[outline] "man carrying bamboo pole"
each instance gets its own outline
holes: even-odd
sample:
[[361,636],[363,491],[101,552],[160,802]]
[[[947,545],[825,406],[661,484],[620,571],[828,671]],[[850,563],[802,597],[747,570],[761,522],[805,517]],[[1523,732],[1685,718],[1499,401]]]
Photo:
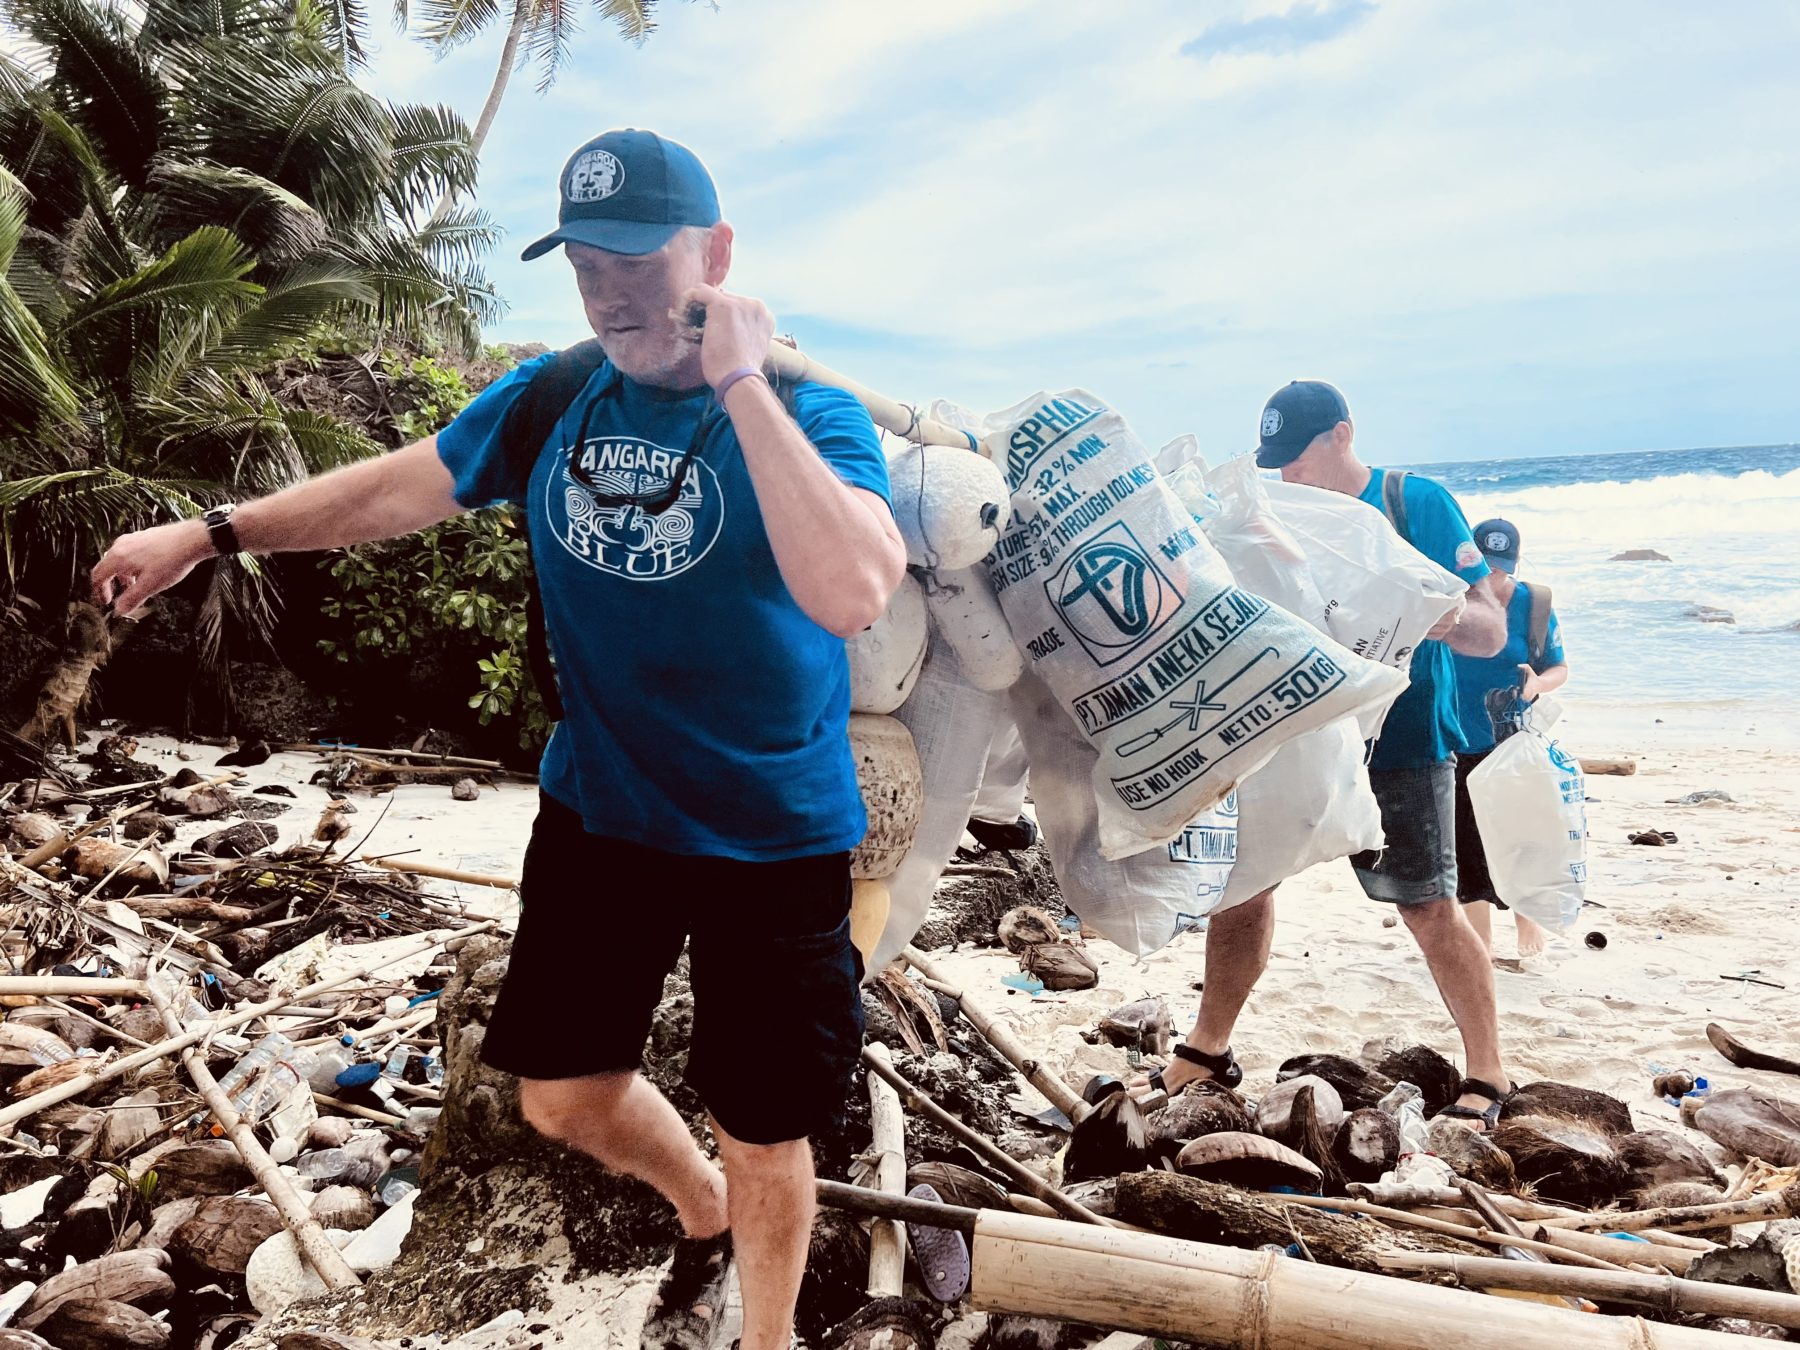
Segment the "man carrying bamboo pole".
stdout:
[[[890,513],[885,461],[868,414],[848,393],[812,383],[775,393],[762,371],[774,321],[760,301],[724,292],[734,241],[707,171],[688,149],[646,131],[611,131],[580,147],[561,174],[559,227],[525,251],[528,260],[563,245],[598,343],[537,359],[492,385],[439,435],[244,505],[121,537],[93,571],[96,600],[128,614],[216,553],[330,549],[405,534],[477,506],[524,503],[556,676],[541,692],[567,707],[543,755],[543,801],[524,864],[520,931],[482,1054],[520,1079],[523,1114],[542,1131],[656,1187],[675,1206],[685,1234],[643,1337],[646,1347],[703,1343],[734,1249],[744,1298],[743,1350],[786,1350],[815,1204],[808,1137],[841,1110],[861,1040],[860,964],[849,941],[849,854],[867,827],[847,738],[850,682],[843,640],[878,618],[903,575],[904,548]],[[637,1073],[652,1013],[686,941],[697,1008],[688,1074],[711,1111],[724,1173],[702,1156],[673,1107]],[[570,979],[566,954],[605,950],[613,960],[607,981]],[[733,990],[742,969],[792,997],[744,1001]],[[779,1092],[766,1086],[762,1050],[779,1041],[789,1071]]]

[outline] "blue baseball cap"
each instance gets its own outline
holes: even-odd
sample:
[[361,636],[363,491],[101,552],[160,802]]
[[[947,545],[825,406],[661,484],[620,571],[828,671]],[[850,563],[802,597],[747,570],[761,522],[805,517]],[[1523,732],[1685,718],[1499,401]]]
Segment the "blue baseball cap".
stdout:
[[629,128],[605,132],[584,144],[571,157],[561,173],[559,228],[525,248],[521,259],[530,261],[565,243],[579,243],[620,254],[639,255],[656,252],[685,226],[711,227],[722,219],[714,182],[696,155],[684,146],[648,131]]
[[1261,468],[1279,468],[1295,461],[1318,435],[1330,431],[1340,422],[1348,421],[1350,416],[1347,403],[1340,391],[1330,384],[1320,381],[1295,381],[1276,392],[1265,404],[1260,425],[1261,438],[1256,461]]
[[1520,536],[1516,526],[1503,518],[1493,518],[1481,522],[1472,528],[1473,539],[1491,566],[1510,574],[1515,572],[1520,556]]

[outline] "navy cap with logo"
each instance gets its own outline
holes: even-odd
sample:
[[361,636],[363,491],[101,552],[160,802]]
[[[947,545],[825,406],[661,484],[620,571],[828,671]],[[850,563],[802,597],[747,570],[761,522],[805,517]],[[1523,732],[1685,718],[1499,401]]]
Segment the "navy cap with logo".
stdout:
[[1491,565],[1510,574],[1516,570],[1520,553],[1520,537],[1516,526],[1503,518],[1492,518],[1475,525],[1472,532],[1476,544]]
[[1260,425],[1261,438],[1256,461],[1261,468],[1279,468],[1295,461],[1318,435],[1332,430],[1338,423],[1350,420],[1348,405],[1340,391],[1330,384],[1320,381],[1295,381],[1276,392],[1265,405]]
[[630,128],[605,132],[578,148],[560,175],[559,228],[524,249],[522,260],[533,260],[563,243],[580,243],[620,254],[641,255],[658,251],[684,226],[711,227],[722,219],[716,191],[710,175],[691,150],[652,132]]

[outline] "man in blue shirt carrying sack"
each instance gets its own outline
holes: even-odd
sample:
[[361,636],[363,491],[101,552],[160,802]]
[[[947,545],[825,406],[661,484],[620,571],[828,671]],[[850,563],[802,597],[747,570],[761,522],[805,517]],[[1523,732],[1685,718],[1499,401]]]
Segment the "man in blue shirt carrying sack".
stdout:
[[[734,1254],[744,1297],[743,1350],[785,1350],[808,1246],[815,1195],[808,1136],[840,1112],[861,1041],[860,963],[849,940],[850,852],[867,828],[848,743],[849,679],[844,640],[878,618],[904,573],[904,549],[889,509],[885,461],[868,414],[845,392],[809,383],[776,393],[762,371],[774,320],[760,301],[723,292],[735,241],[707,172],[690,150],[646,131],[619,130],[587,142],[562,171],[558,228],[525,251],[526,260],[563,247],[597,342],[527,363],[488,389],[439,435],[219,514],[121,537],[94,570],[95,597],[127,614],[215,553],[329,549],[409,533],[468,509],[508,500],[524,504],[532,549],[562,717],[542,757],[542,803],[525,858],[519,930],[482,1056],[520,1079],[523,1114],[543,1132],[657,1188],[675,1207],[685,1234],[643,1332],[646,1347],[704,1343]],[[696,1005],[687,1075],[710,1109],[724,1171],[699,1152],[677,1112],[637,1071],[653,1011],[685,943]],[[606,954],[606,980],[572,977],[570,965]],[[767,1048],[781,1045],[782,1087],[768,1085]],[[742,995],[743,973],[785,997]]]
[[[1333,385],[1308,380],[1289,384],[1270,398],[1263,411],[1257,464],[1280,472],[1284,480],[1345,493],[1384,510],[1411,545],[1470,584],[1465,606],[1435,627],[1412,655],[1409,685],[1389,713],[1369,767],[1387,847],[1351,858],[1358,880],[1368,897],[1395,905],[1420,947],[1464,1044],[1466,1077],[1457,1101],[1442,1114],[1490,1129],[1512,1087],[1501,1062],[1493,974],[1487,949],[1459,907],[1455,829],[1455,754],[1463,748],[1451,661],[1452,649],[1486,657],[1498,651],[1505,636],[1505,614],[1493,594],[1486,564],[1452,495],[1431,480],[1367,467],[1356,456],[1348,405]],[[1206,947],[1206,1002],[1194,1031],[1162,1078],[1172,1091],[1205,1074],[1232,1085],[1242,1077],[1228,1044],[1230,1031],[1269,959],[1274,925],[1273,890],[1211,917]]]

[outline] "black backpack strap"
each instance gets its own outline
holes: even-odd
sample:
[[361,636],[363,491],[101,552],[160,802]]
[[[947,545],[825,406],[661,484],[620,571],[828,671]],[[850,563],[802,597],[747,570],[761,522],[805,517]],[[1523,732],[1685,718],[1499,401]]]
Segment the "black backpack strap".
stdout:
[[[525,484],[557,423],[606,359],[598,340],[590,339],[556,354],[531,380],[507,413],[500,430],[502,452],[506,460],[509,481]],[[527,655],[532,677],[551,721],[562,721],[564,716],[548,641],[541,593],[534,560],[526,570],[527,598]],[[521,516],[530,550],[529,505]]]
[[1396,470],[1385,470],[1383,484],[1383,510],[1396,532],[1408,543],[1412,543],[1404,494],[1404,486],[1408,475],[1406,471]]
[[1529,658],[1534,669],[1541,665],[1546,655],[1552,607],[1552,595],[1549,587],[1534,582],[1529,585],[1529,598],[1530,602],[1527,641]]

